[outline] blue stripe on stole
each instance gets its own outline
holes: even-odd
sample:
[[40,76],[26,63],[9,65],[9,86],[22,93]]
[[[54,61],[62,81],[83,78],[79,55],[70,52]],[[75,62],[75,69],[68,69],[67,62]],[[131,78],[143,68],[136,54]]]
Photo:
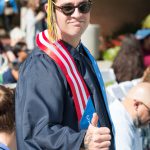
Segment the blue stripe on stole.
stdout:
[[10,150],[7,146],[1,143],[0,144],[0,150]]
[[101,89],[105,104],[109,117],[112,125],[112,129],[114,136],[115,134],[115,130],[111,117],[110,112],[108,107],[108,103],[106,93],[104,83],[99,69],[97,63],[94,58],[90,53],[88,49],[82,44],[84,49],[84,50],[88,56],[90,60],[92,63],[92,65],[94,69],[96,75],[99,82],[100,89]]
[[[95,110],[91,97],[89,97],[88,100],[86,107],[84,111],[84,113],[80,121],[80,129],[87,129],[89,125],[91,122],[92,116],[93,118],[93,112],[94,114]],[[100,123],[99,121],[97,126],[100,127]]]

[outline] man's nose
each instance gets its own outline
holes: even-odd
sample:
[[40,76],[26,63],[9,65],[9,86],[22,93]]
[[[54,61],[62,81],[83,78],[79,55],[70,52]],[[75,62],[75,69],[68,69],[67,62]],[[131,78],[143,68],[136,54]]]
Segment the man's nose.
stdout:
[[73,14],[72,13],[72,17],[80,17],[81,15],[81,14],[78,8],[75,8],[75,10]]

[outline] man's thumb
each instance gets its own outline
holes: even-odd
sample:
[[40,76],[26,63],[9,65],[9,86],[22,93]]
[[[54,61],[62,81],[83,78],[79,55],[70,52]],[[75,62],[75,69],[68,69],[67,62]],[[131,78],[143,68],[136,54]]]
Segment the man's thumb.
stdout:
[[93,113],[93,118],[92,116],[91,124],[96,127],[98,123],[98,117],[97,113]]

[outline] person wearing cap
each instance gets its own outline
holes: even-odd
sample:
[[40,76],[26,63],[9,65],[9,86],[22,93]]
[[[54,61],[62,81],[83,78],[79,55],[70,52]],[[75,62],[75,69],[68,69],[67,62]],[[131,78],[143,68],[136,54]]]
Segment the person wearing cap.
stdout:
[[141,82],[132,88],[128,93],[123,101],[121,102],[118,100],[117,99],[112,102],[109,107],[110,107],[110,110],[113,122],[114,122],[115,130],[115,136],[116,146],[116,150],[142,150],[142,142],[140,138],[139,128],[150,123],[150,83],[146,82]]
[[[123,40],[119,51],[113,62],[111,67],[113,68],[116,78],[116,80],[118,83],[126,81],[130,81],[134,79],[141,78],[141,77],[143,74],[145,68],[143,60],[143,52],[141,48],[140,42],[137,40],[133,34],[128,34],[130,35],[126,35],[126,36]],[[123,61],[126,60],[128,61]]]
[[135,35],[135,36],[141,43],[141,47],[143,51],[144,63],[145,67],[146,67],[150,66],[150,29],[141,29],[137,31]]
[[93,150],[115,150],[113,133],[114,129],[109,112],[104,85],[102,78],[95,60],[81,41],[81,36],[89,24],[90,18],[90,12],[92,4],[92,0],[48,0],[48,3],[45,4],[45,8],[47,13],[47,17],[48,29],[38,34],[36,38],[37,47],[26,60],[21,67],[20,74],[16,91],[16,121],[17,143],[17,148],[20,150],[77,150],[83,149]]

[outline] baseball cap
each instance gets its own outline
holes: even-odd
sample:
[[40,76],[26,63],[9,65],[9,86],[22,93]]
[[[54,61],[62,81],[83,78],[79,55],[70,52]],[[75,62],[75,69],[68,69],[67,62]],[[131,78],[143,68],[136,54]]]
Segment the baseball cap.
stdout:
[[139,29],[141,30],[137,30],[136,34],[135,32],[135,37],[139,40],[141,40],[145,38],[150,35],[150,29]]

